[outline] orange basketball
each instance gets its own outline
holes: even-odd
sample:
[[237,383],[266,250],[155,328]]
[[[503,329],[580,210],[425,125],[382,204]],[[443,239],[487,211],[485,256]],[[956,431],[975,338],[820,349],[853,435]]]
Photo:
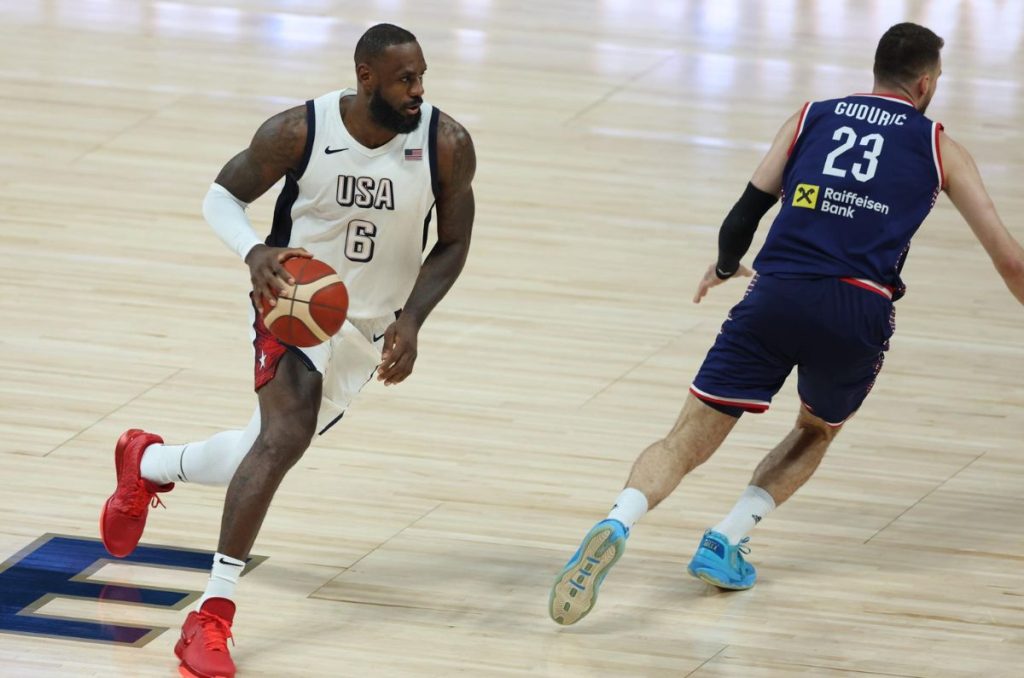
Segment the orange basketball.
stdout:
[[264,301],[264,322],[269,331],[284,343],[299,347],[310,347],[326,341],[340,329],[345,320],[348,308],[348,294],[345,285],[332,267],[317,259],[294,257],[285,261],[283,266],[295,280],[295,285],[278,295],[276,306],[271,307]]

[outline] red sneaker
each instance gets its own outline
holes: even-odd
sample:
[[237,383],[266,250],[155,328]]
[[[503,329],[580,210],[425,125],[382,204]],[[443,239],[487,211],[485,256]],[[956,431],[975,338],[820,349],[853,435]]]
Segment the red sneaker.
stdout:
[[116,557],[125,557],[133,552],[142,536],[151,502],[153,507],[163,504],[155,494],[170,491],[174,486],[173,482],[159,486],[141,477],[140,467],[143,451],[151,444],[164,442],[160,436],[137,429],[129,429],[122,434],[115,447],[115,465],[117,480],[116,488],[103,507],[100,519],[100,533],[105,548]]
[[227,639],[232,638],[231,628],[235,611],[235,605],[231,600],[216,597],[205,600],[199,611],[194,611],[189,614],[182,628],[181,636],[175,647],[175,653],[180,660],[179,673],[186,678],[234,678],[236,670],[227,646]]

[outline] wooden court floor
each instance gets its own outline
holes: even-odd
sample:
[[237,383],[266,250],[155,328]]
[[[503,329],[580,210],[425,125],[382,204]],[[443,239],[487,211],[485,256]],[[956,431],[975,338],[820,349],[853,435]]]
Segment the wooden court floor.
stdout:
[[[1013,0],[944,1],[422,0],[1,0],[0,10],[0,400],[0,561],[12,559],[48,534],[95,540],[99,507],[112,488],[111,448],[122,429],[140,425],[178,443],[244,424],[254,403],[246,328],[247,272],[203,224],[199,204],[215,173],[269,114],[352,82],[351,50],[365,27],[386,19],[416,32],[428,58],[427,98],[467,125],[478,149],[476,236],[465,274],[422,331],[417,371],[405,385],[367,388],[339,429],[319,440],[284,482],[254,552],[266,558],[243,578],[234,652],[241,676],[1018,676],[1024,655],[1024,318],[948,200],[942,197],[913,244],[891,352],[874,391],[807,486],[754,531],[751,557],[762,577],[749,593],[722,594],[683,571],[702,531],[729,509],[761,456],[789,427],[799,405],[790,383],[765,415],[745,417],[723,449],[637,527],[593,614],[575,627],[559,628],[546,617],[547,586],[588,527],[606,513],[637,453],[671,426],[692,377],[742,284],[723,285],[698,307],[688,300],[715,248],[717,228],[780,124],[805,101],[867,90],[875,41],[886,27],[905,18],[927,24],[947,39],[942,80],[929,114],[974,153],[1007,225],[1023,238],[1024,3]],[[174,676],[172,648],[184,611],[78,595],[40,597],[33,614],[156,628],[142,644],[127,646],[0,632],[0,676]],[[216,546],[222,489],[187,486],[173,491],[149,521],[147,545],[208,550]],[[205,572],[99,562],[82,578],[130,586],[201,591]],[[250,211],[265,230],[274,199],[266,197]],[[0,571],[4,600],[21,591]]]

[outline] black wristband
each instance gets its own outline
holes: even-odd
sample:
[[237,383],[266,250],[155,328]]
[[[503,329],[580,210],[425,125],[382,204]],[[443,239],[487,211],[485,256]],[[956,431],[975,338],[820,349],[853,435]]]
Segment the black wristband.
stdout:
[[715,270],[716,277],[721,280],[725,280],[733,276],[738,271],[738,267],[730,272],[723,271],[720,265],[716,265]]
[[760,220],[777,201],[777,196],[764,192],[748,182],[745,190],[726,217],[719,232],[719,254],[715,273],[721,280],[730,277],[739,269],[740,261],[749,248]]

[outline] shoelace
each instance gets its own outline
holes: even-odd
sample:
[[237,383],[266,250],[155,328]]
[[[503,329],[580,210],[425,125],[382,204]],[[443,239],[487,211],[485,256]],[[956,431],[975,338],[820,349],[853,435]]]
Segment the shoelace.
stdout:
[[227,640],[231,639],[233,644],[233,635],[230,629],[230,623],[215,614],[199,611],[199,623],[204,633],[204,644],[206,649],[213,651],[220,651],[227,652]]
[[734,560],[731,565],[737,569],[741,569],[745,566],[750,567],[742,556],[749,555],[751,549],[747,544],[751,538],[745,536],[736,546],[736,551],[734,551]]
[[146,507],[147,503],[151,508],[166,507],[156,493],[151,493],[145,489],[144,481],[140,480],[134,491],[126,498],[125,503],[127,507],[126,513],[133,517],[138,517]]

